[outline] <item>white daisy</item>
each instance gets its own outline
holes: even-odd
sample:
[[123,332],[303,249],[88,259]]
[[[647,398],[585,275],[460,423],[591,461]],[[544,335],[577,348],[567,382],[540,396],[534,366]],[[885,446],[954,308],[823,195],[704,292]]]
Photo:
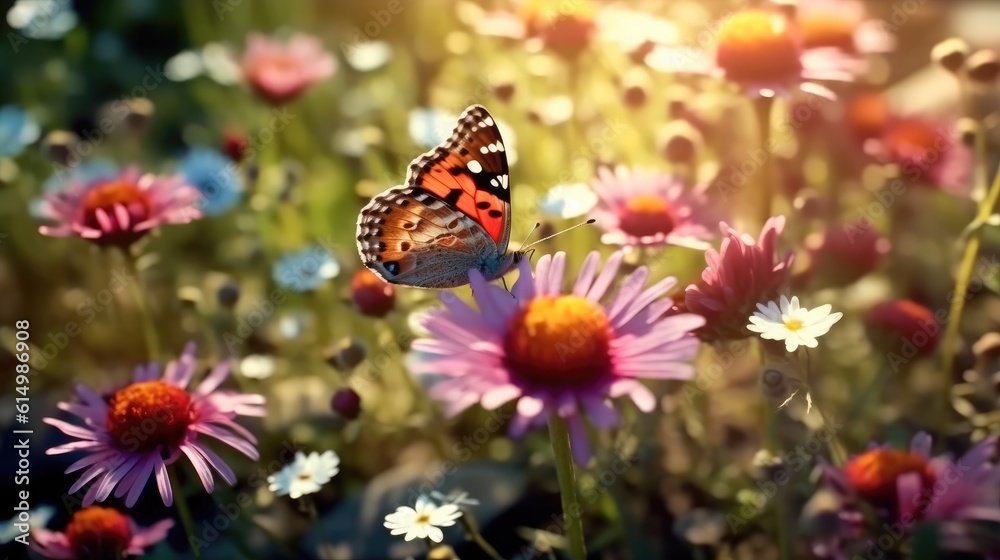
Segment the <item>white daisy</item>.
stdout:
[[588,184],[581,183],[567,183],[554,186],[538,199],[538,207],[544,213],[551,216],[562,218],[573,218],[581,216],[589,212],[598,203],[598,197]]
[[421,495],[417,499],[415,507],[404,506],[398,507],[396,511],[385,516],[384,526],[391,530],[392,535],[404,535],[404,539],[408,541],[418,538],[428,538],[436,543],[440,543],[444,537],[440,527],[447,527],[455,525],[456,521],[462,514],[457,505],[453,504],[446,504],[438,507],[429,497]]
[[749,319],[748,330],[758,333],[764,339],[785,341],[787,352],[794,352],[800,345],[814,349],[818,344],[816,338],[827,333],[833,324],[840,320],[843,315],[841,312],[831,313],[831,305],[827,304],[811,310],[800,307],[797,297],[788,298],[782,294],[780,303],[770,302],[765,305],[757,303],[758,310]]
[[312,452],[307,456],[301,452],[297,452],[294,461],[275,474],[268,477],[269,489],[279,496],[288,495],[293,499],[319,491],[322,485],[330,481],[339,471],[339,465],[340,459],[334,451],[327,451],[322,454]]

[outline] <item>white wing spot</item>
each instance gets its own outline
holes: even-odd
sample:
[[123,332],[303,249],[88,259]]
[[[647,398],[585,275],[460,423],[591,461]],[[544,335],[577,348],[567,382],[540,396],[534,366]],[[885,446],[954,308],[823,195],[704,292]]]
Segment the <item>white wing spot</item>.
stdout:
[[493,187],[498,187],[500,186],[496,178],[492,178],[490,182]]
[[491,151],[492,151],[493,146],[491,144],[489,148],[485,147],[487,146],[483,146],[479,149],[482,154],[486,154]]
[[494,125],[494,121],[491,116],[487,116],[484,120],[486,126],[492,126]]
[[501,142],[497,142],[496,144],[497,150],[500,152],[505,152],[503,144]]
[[504,190],[508,189],[508,175],[504,174],[505,175],[500,175],[499,178],[501,185]]
[[480,163],[475,160],[473,160],[468,163],[468,169],[473,173],[480,173],[483,169]]

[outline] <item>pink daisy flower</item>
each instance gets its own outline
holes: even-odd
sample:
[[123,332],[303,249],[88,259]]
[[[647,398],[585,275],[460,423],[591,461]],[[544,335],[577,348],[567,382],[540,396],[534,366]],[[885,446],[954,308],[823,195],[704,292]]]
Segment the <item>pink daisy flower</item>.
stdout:
[[336,61],[317,38],[301,34],[295,34],[286,43],[255,33],[248,36],[245,50],[240,63],[245,80],[258,95],[274,104],[285,103],[297,97],[311,86],[332,76],[336,69]]
[[931,458],[931,436],[922,432],[914,436],[908,451],[875,445],[865,452],[850,459],[843,468],[838,469],[827,463],[821,464],[827,483],[848,500],[862,500],[893,521],[901,521],[908,530],[921,520],[949,520],[968,519],[1000,522],[1000,467],[990,462],[997,449],[997,437],[989,437],[976,444],[961,458],[956,461],[948,456]]
[[620,167],[613,170],[603,167],[598,170],[593,186],[599,201],[589,215],[597,220],[596,224],[605,231],[601,242],[618,245],[633,246],[670,244],[702,250],[708,249],[712,234],[706,224],[711,220],[706,215],[707,200],[702,189],[688,190],[680,178],[657,172],[645,173]]
[[68,492],[72,494],[94,480],[83,500],[84,505],[106,500],[114,490],[115,497],[127,496],[125,502],[128,507],[134,505],[150,477],[154,477],[164,504],[172,505],[173,496],[166,468],[184,455],[191,461],[207,492],[214,490],[213,468],[231,486],[236,480],[234,473],[200,436],[215,438],[227,444],[254,460],[259,458],[254,435],[233,420],[238,416],[264,416],[264,396],[216,390],[230,373],[229,362],[220,363],[193,391],[186,390],[197,368],[194,343],[189,343],[178,360],[169,363],[162,378],[159,363],[136,367],[132,383],[103,396],[81,384],[76,389],[81,402],[59,403],[57,407],[80,418],[83,426],[52,418],[43,421],[78,440],[48,449],[48,456],[83,450],[88,454],[68,467],[67,474],[86,469]]
[[162,177],[151,174],[142,174],[138,168],[133,167],[123,170],[113,177],[101,177],[87,182],[71,177],[66,187],[59,192],[47,195],[39,214],[59,223],[52,226],[41,226],[38,231],[44,235],[58,237],[81,237],[102,246],[127,247],[144,236],[155,227],[166,224],[185,224],[202,217],[197,205],[200,193],[193,187],[185,184],[180,176]]
[[147,528],[138,526],[131,517],[113,509],[96,506],[89,506],[75,512],[62,533],[39,528],[33,532],[30,548],[36,553],[48,558],[71,560],[93,560],[130,557],[142,555],[145,549],[165,539],[174,522],[170,519],[162,520]]
[[646,64],[657,70],[673,73],[686,72],[720,77],[738,85],[752,97],[786,96],[796,89],[832,99],[836,97],[833,92],[815,81],[831,81],[850,82],[862,69],[858,59],[835,48],[805,48],[801,31],[793,18],[777,9],[747,8],[735,12],[718,22],[714,58],[707,53],[692,48],[659,47],[652,50],[645,58]]
[[766,222],[758,240],[739,232],[722,222],[720,227],[725,237],[719,251],[709,249],[705,255],[707,267],[702,273],[700,282],[688,286],[685,291],[685,310],[705,317],[707,323],[698,333],[702,340],[711,342],[746,338],[751,334],[746,328],[747,318],[752,315],[757,303],[770,301],[777,298],[779,291],[788,279],[793,258],[791,253],[779,259],[777,255],[777,240],[785,225],[785,216],[776,216]]
[[598,275],[600,256],[596,251],[588,255],[570,292],[563,291],[566,256],[563,252],[540,257],[533,277],[527,258],[519,263],[519,276],[511,293],[490,284],[475,270],[469,272],[477,311],[449,293],[442,298],[446,308],[425,316],[423,323],[431,338],[416,340],[412,347],[420,356],[410,364],[415,375],[442,375],[445,379],[433,382],[428,394],[444,403],[446,415],[454,415],[477,403],[490,410],[512,400],[518,401],[510,429],[511,435],[519,438],[529,427],[543,424],[553,414],[567,419],[575,461],[583,465],[591,457],[583,417],[600,429],[618,424],[619,415],[608,399],[628,396],[641,411],[650,412],[656,407],[656,397],[638,379],[691,379],[694,375],[693,360],[700,344],[689,332],[705,323],[703,318],[690,314],[663,317],[673,303],[664,295],[677,283],[669,277],[644,290],[649,271],[643,266],[624,279],[615,298],[601,304],[623,261],[621,251],[613,254]]

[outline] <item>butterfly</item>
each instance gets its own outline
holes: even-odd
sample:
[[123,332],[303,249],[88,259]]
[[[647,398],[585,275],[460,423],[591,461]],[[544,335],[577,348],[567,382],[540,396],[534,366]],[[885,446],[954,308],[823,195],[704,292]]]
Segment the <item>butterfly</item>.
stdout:
[[391,188],[373,198],[360,212],[357,224],[357,247],[364,265],[388,283],[424,288],[451,288],[469,284],[469,270],[478,270],[488,281],[501,278],[521,261],[528,251],[507,251],[511,229],[511,206],[509,168],[503,141],[495,120],[483,106],[473,104],[463,112],[451,136],[439,146],[415,159],[409,167],[405,184]]

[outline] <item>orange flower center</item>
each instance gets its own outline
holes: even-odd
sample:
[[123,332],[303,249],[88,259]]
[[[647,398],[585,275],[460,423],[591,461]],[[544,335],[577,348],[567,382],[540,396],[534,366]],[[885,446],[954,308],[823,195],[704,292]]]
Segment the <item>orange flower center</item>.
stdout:
[[576,0],[569,2],[562,0],[529,0],[520,7],[519,15],[523,22],[528,36],[541,38],[547,47],[565,56],[576,56],[585,49],[595,28],[595,11],[593,6],[588,0]]
[[653,195],[639,195],[629,200],[624,208],[620,217],[620,227],[625,233],[637,237],[644,237],[659,234],[666,234],[672,231],[675,225],[675,219],[668,202],[661,197]]
[[[87,191],[82,203],[84,214],[83,222],[88,227],[106,232],[105,236],[97,240],[99,243],[128,245],[142,237],[145,233],[133,231],[134,226],[149,219],[151,206],[147,193],[132,181],[110,180],[94,186]],[[110,232],[97,216],[99,210],[106,214],[113,225]],[[128,215],[127,227],[122,229],[121,220],[117,217],[121,207]]]
[[748,9],[739,12],[723,21],[718,33],[716,57],[716,63],[725,73],[728,79],[738,82],[758,84],[795,82],[801,76],[800,46],[789,26],[788,20],[782,15],[765,10]]
[[873,138],[881,136],[890,118],[889,109],[884,97],[878,93],[862,93],[853,98],[847,110],[847,119],[854,133],[861,139]]
[[920,474],[923,494],[929,493],[937,478],[927,459],[919,455],[899,450],[885,449],[874,449],[854,458],[844,468],[845,476],[858,495],[875,506],[892,510],[898,505],[897,481],[900,476],[910,473]]
[[532,386],[552,389],[584,387],[600,379],[608,373],[611,365],[610,351],[611,325],[602,307],[582,297],[564,296],[537,298],[524,307],[511,319],[504,343],[506,366],[522,381]]
[[65,535],[74,554],[74,559],[99,560],[124,557],[132,537],[130,521],[126,516],[113,509],[96,506],[91,506],[75,512],[65,530]]
[[168,448],[176,447],[182,442],[193,419],[193,409],[190,395],[181,388],[169,385],[162,380],[134,383],[113,393],[109,400],[108,427],[112,435],[116,437],[119,445],[132,451],[151,452],[161,445]]
[[859,23],[856,19],[846,16],[839,16],[835,13],[822,13],[813,16],[802,18],[799,23],[803,38],[804,48],[814,48],[831,47],[840,49],[845,52],[852,53],[856,52],[854,37],[855,31]]
[[935,161],[940,157],[940,152],[948,148],[948,139],[929,122],[919,119],[910,118],[900,121],[887,131],[885,135],[885,144],[889,151],[897,160],[901,164],[920,162],[926,159]]

